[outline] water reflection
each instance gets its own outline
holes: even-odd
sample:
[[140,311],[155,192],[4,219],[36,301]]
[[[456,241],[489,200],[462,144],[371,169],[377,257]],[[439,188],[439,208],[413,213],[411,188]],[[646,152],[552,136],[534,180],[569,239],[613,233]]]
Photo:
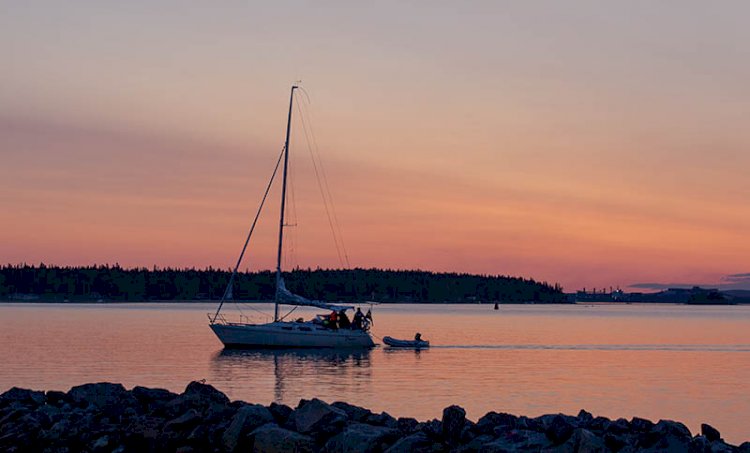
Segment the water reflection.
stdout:
[[293,403],[314,388],[347,386],[349,391],[368,385],[372,376],[370,350],[352,350],[346,351],[326,349],[318,349],[246,350],[224,349],[214,355],[211,362],[212,373],[215,381],[224,381],[231,387],[237,386],[244,387],[249,383],[267,383],[272,376],[273,392],[273,401],[279,403]]

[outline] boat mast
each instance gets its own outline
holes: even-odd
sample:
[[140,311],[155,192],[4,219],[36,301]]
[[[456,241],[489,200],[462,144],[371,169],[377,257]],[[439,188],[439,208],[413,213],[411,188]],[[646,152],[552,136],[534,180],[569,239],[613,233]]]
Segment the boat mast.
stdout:
[[274,314],[274,322],[278,321],[279,303],[279,292],[281,280],[281,264],[284,222],[287,176],[290,132],[294,92],[299,86],[293,85],[290,92],[290,99],[284,151],[284,161],[282,187],[278,245],[276,275],[276,288]]

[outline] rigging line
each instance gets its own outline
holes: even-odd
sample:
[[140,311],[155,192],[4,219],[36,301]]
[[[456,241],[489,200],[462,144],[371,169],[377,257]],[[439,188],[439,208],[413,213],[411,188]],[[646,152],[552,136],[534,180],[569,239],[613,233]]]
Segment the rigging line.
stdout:
[[265,191],[257,212],[253,221],[245,242],[226,289],[225,290],[215,315],[212,322],[215,322],[226,299],[233,285],[234,280],[247,248],[252,234],[254,230],[267,197],[280,165],[286,147],[284,146],[278,158],[271,177]]
[[285,315],[279,320],[282,321],[287,317],[293,313],[299,306],[296,306],[292,309]]
[[311,156],[314,171],[323,202],[329,225],[331,229],[339,261],[342,266],[344,265],[344,261],[342,255],[336,235],[336,231],[334,227],[328,204],[319,173],[318,168],[312,149],[310,137],[308,135],[308,131],[306,123],[303,113],[300,107],[300,103],[298,101],[297,105],[300,116],[300,121],[303,127],[305,137],[307,142],[307,146]]
[[[344,242],[343,235],[338,218],[331,190],[328,183],[328,179],[325,170],[320,154],[315,132],[312,126],[312,114],[309,110],[305,110],[310,118],[309,122],[310,124],[310,134],[312,138],[313,149],[317,157],[320,167],[323,181],[331,207],[331,212],[332,210],[334,224],[336,228],[346,262],[347,268],[351,267],[346,247]],[[308,104],[310,103],[308,95]]]

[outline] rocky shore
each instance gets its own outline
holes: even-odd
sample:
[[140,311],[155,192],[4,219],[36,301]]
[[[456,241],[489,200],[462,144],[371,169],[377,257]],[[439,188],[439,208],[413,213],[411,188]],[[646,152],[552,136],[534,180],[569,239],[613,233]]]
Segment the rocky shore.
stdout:
[[750,452],[750,441],[736,447],[725,443],[716,429],[704,423],[695,437],[681,422],[662,420],[656,423],[640,418],[612,420],[581,411],[577,416],[554,414],[531,418],[503,413],[490,412],[475,422],[466,419],[465,411],[456,405],[444,409],[441,420],[420,422],[412,418],[396,418],[386,413],[377,413],[342,402],[327,403],[317,399],[300,401],[296,408],[273,403],[269,406],[232,401],[212,386],[199,382],[191,382],[182,394],[176,394],[166,390],[141,387],[126,390],[121,384],[101,383],[76,386],[66,393],[57,391],[44,392],[13,388],[0,395],[0,451],[9,452],[268,452],[503,452],[526,451],[564,452],[630,452],[634,451],[673,452]]

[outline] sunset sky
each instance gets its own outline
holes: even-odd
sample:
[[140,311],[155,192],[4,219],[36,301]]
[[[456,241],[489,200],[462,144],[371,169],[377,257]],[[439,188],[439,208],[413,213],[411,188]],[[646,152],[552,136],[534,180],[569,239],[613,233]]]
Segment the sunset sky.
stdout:
[[[517,275],[562,284],[565,289],[676,283],[750,287],[750,3],[742,1],[516,2],[388,1],[253,2],[236,0],[223,2],[8,1],[0,3],[0,263],[44,263],[70,265],[119,262],[122,266],[233,266],[283,142],[290,85],[300,79],[310,99],[300,92],[299,101],[313,127],[351,266]],[[297,111],[291,148],[294,209],[286,265],[340,267]],[[275,189],[243,268],[273,268],[279,192]]]

